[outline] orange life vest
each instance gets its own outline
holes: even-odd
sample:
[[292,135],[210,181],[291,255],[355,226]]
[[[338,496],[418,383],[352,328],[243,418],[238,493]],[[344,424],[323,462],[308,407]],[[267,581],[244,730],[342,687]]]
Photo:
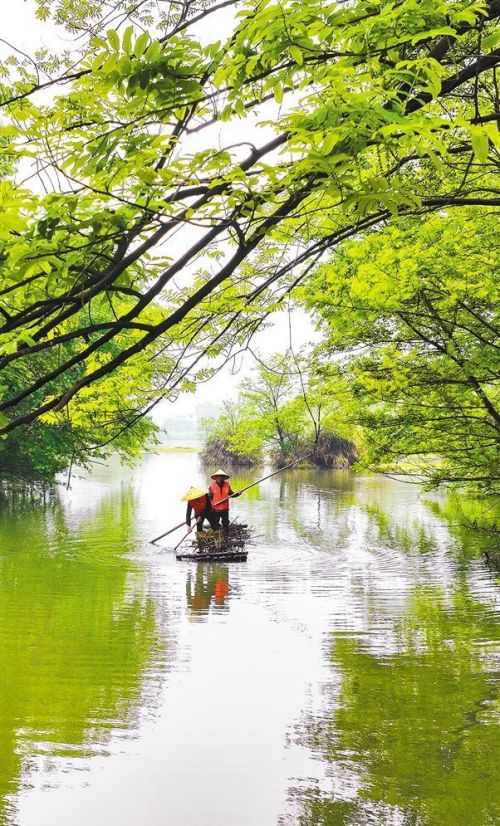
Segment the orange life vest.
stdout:
[[189,505],[193,510],[195,515],[198,516],[206,510],[207,506],[206,495],[189,501]]
[[[212,500],[212,508],[216,511],[227,511],[229,508],[229,502],[225,497],[229,497],[231,489],[228,482],[224,481],[221,488],[215,480],[210,486],[210,490],[213,495]],[[225,499],[227,501],[220,501]]]

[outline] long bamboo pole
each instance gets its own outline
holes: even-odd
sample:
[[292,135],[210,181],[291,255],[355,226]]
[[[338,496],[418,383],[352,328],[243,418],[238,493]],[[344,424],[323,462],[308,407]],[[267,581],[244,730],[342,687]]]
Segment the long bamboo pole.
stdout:
[[180,528],[186,525],[186,521],[185,520],[180,523],[161,535],[152,540],[150,540],[150,544],[154,544],[159,540],[165,537],[174,532]]
[[[251,488],[287,469],[304,460],[310,457],[313,454],[307,454],[275,471],[246,486],[236,493],[240,495]],[[154,539],[150,540],[150,544],[154,544],[158,541],[186,524],[185,520],[163,534],[158,536]],[[221,500],[218,504],[225,502],[229,499],[233,498],[236,494],[233,494]]]
[[189,528],[189,529],[186,533],[181,539],[178,543],[173,549],[174,553],[184,541],[191,532],[193,531],[194,525]]
[[[302,461],[308,458],[313,454],[308,454],[305,456],[303,456],[287,465],[282,467],[277,470],[246,486],[239,491],[238,490],[238,494],[242,494],[242,493],[268,479]],[[233,498],[234,494],[233,495],[225,498],[218,503],[224,502],[231,498]]]

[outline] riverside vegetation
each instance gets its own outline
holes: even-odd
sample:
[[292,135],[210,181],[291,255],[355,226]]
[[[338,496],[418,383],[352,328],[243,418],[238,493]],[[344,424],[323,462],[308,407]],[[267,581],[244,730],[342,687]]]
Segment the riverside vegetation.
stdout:
[[[58,472],[115,450],[132,459],[156,430],[147,415],[158,401],[192,389],[235,355],[286,301],[307,309],[317,320],[321,338],[302,369],[291,352],[281,376],[295,370],[299,387],[287,395],[273,423],[248,384],[235,408],[224,411],[238,429],[249,413],[258,426],[243,445],[254,459],[271,439],[277,462],[312,443],[328,465],[334,453],[350,463],[358,452],[366,468],[415,472],[430,485],[456,485],[494,501],[499,484],[499,362],[495,224],[499,198],[499,0],[379,0],[348,4],[318,1],[186,3],[117,3],[111,18],[107,8],[74,0],[36,0],[37,15],[62,29],[66,51],[42,49],[31,57],[4,42],[0,59],[0,183],[2,284],[0,290],[0,465],[2,479],[50,483]],[[256,380],[272,374],[277,365],[267,364]]]
[[352,439],[362,440],[361,430],[347,420],[346,409],[341,407],[340,384],[334,393],[328,392],[312,374],[306,379],[308,367],[314,370],[314,362],[302,364],[291,348],[287,354],[270,358],[256,369],[252,378],[244,380],[239,389],[237,402],[225,402],[221,414],[204,420],[204,447],[201,455],[204,462],[212,464],[230,464],[250,467],[262,462],[265,456],[269,456],[273,464],[280,467],[303,456],[318,467],[343,469],[351,467],[358,460],[358,450]]

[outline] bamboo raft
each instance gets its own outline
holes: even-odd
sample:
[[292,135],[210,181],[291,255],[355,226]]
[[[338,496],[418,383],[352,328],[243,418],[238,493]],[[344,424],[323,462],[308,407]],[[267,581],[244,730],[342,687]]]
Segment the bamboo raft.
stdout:
[[191,541],[191,547],[177,550],[176,559],[181,560],[190,560],[211,562],[220,561],[234,562],[239,561],[246,561],[248,554],[246,546],[251,539],[251,534],[246,525],[231,523],[228,534],[221,530],[207,530],[197,533],[196,538]]

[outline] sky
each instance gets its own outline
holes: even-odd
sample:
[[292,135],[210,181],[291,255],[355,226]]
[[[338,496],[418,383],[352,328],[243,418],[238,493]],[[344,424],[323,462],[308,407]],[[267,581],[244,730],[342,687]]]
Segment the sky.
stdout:
[[[250,353],[236,358],[207,383],[200,386],[194,394],[182,394],[175,403],[161,402],[157,407],[153,419],[160,420],[168,416],[187,415],[194,410],[197,405],[209,402],[220,405],[223,401],[236,398],[238,384],[251,373],[252,368],[256,366],[256,361]],[[264,360],[273,354],[286,351],[289,346],[289,321],[287,312],[275,314],[272,326],[256,335],[253,340],[253,349],[258,351],[260,357]],[[295,352],[317,338],[312,321],[303,311],[297,310],[292,313],[293,335],[293,347]]]
[[[2,41],[7,41],[12,46],[24,52],[31,53],[44,46],[56,50],[69,49],[73,38],[61,28],[50,22],[39,21],[35,16],[35,5],[33,0],[0,0],[2,11],[2,21],[0,41],[0,54],[4,54],[6,47]],[[217,404],[225,400],[236,397],[238,383],[250,373],[256,363],[251,353],[238,357],[207,383],[199,385],[195,393],[183,394],[174,402],[164,401],[158,404],[153,414],[154,420],[161,421],[167,416],[187,415],[195,409],[197,405],[209,402]],[[275,313],[270,326],[255,335],[252,342],[252,348],[264,360],[272,354],[286,351],[290,343],[288,313]],[[317,339],[313,323],[304,311],[294,310],[292,314],[293,346],[296,351]],[[203,35],[207,42],[219,40],[223,35],[222,29],[231,26],[232,12],[224,10],[203,21]],[[225,142],[251,139],[249,120],[242,123],[221,125],[221,138]],[[260,139],[268,139],[273,136],[273,131],[260,128]]]

